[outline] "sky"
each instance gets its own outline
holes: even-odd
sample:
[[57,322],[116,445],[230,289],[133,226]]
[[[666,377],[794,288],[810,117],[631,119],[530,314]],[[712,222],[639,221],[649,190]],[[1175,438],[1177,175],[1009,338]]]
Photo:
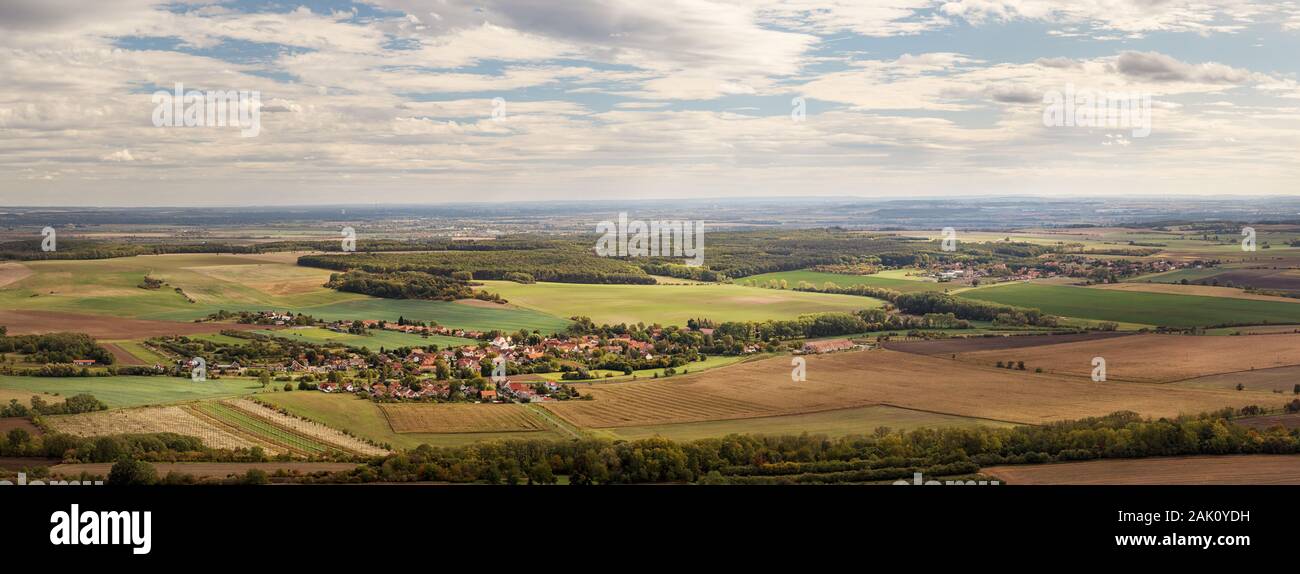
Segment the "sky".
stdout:
[[[810,196],[910,197],[1019,194],[1055,197],[1136,194],[1164,196],[1296,194],[1300,164],[1300,3],[1294,0],[491,0],[254,1],[6,0],[0,4],[0,205],[239,205],[414,203],[518,200]],[[173,93],[177,84],[201,92],[241,90],[256,95],[257,130],[160,120],[160,92]],[[1065,92],[1121,99],[1150,114],[1149,132],[1126,123],[1099,125],[1074,112],[1065,122],[1044,120]]]

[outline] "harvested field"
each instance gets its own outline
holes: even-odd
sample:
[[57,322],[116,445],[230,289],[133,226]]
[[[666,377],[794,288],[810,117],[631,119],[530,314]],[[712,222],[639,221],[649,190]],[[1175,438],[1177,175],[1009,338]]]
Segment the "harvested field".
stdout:
[[1009,484],[1026,485],[1300,485],[1300,455],[1233,455],[1131,459],[1118,459],[1035,465],[1002,466],[983,468],[980,472],[997,478]]
[[[254,446],[268,446],[256,443],[194,416],[183,408],[174,406],[140,408],[61,416],[47,417],[48,425],[59,431],[80,436],[93,437],[129,433],[147,433],[170,432],[200,438],[207,446],[215,448],[250,448]],[[267,449],[278,455],[283,449]]]
[[1084,341],[1098,340],[1131,335],[1123,332],[1092,332],[1054,335],[1027,335],[987,337],[983,336],[932,340],[902,341],[891,341],[883,343],[884,347],[891,350],[927,355],[939,355],[990,350],[1012,349]]
[[337,430],[318,423],[283,414],[276,410],[247,399],[231,399],[222,402],[227,405],[245,412],[252,416],[266,420],[276,425],[317,440],[344,451],[371,456],[383,456],[390,451],[373,446],[368,443]]
[[908,431],[920,428],[953,427],[966,428],[980,426],[1008,427],[1013,425],[965,417],[952,416],[879,405],[794,415],[634,427],[618,427],[600,431],[618,439],[636,440],[658,436],[680,441],[686,441],[737,434],[799,435],[804,433],[834,437],[850,435],[869,435],[880,427]]
[[547,403],[543,406],[576,426],[603,428],[720,420],[807,413],[873,405],[889,405],[921,411],[1009,422],[1034,424],[1102,415],[1125,410],[1156,417],[1209,411],[1225,407],[1267,403],[1268,395],[1121,383],[1096,383],[1027,372],[1001,370],[943,359],[886,350],[838,353],[807,358],[807,382],[791,382],[789,356],[750,362],[724,369],[662,380],[596,385],[586,390],[595,400]]
[[1288,397],[1292,396],[1296,384],[1300,384],[1300,366],[1281,367],[1229,373],[1196,378],[1180,381],[1174,384],[1181,387],[1213,389],[1235,389],[1238,384],[1243,385],[1244,390],[1257,391],[1279,391]]
[[167,335],[185,335],[203,333],[216,333],[224,329],[249,330],[260,328],[255,325],[242,325],[230,323],[213,323],[175,322],[132,319],[107,315],[92,315],[46,311],[0,310],[0,323],[7,326],[10,334],[39,334],[55,332],[84,332],[97,339],[137,339]]
[[1127,337],[1025,348],[1008,351],[986,351],[957,354],[957,360],[993,366],[998,361],[1024,361],[1027,369],[1043,368],[1045,372],[1074,377],[1090,378],[1093,357],[1102,357],[1106,360],[1107,378],[1112,381],[1170,382],[1216,374],[1263,369],[1300,364],[1300,335],[1200,336],[1143,334]]
[[24,265],[19,263],[14,263],[0,263],[0,287],[15,283],[31,275],[32,273],[31,269]]
[[[192,475],[202,478],[224,478],[244,474],[251,469],[260,469],[270,474],[282,470],[290,474],[305,474],[322,471],[335,472],[350,470],[358,465],[350,463],[309,462],[269,462],[265,463],[151,463],[160,477],[172,472]],[[53,474],[70,477],[79,475],[84,472],[93,475],[106,476],[111,469],[112,463],[86,463],[84,464],[59,464],[50,468]]]
[[401,433],[456,433],[540,431],[545,429],[545,422],[529,411],[524,405],[512,404],[381,404],[380,407],[394,432]]

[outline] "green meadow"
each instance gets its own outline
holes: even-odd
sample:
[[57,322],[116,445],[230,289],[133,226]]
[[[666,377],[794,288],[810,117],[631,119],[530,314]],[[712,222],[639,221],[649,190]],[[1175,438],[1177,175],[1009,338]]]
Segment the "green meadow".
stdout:
[[63,398],[43,397],[47,402],[60,401],[67,397],[87,392],[112,408],[120,408],[171,403],[248,394],[262,390],[260,385],[253,380],[226,378],[195,382],[185,378],[162,376],[73,377],[46,377],[0,376],[0,390],[31,392],[35,394],[59,395]]
[[798,270],[763,274],[737,279],[737,284],[761,286],[771,281],[786,281],[789,288],[794,288],[801,282],[808,282],[820,288],[826,283],[830,282],[842,287],[861,285],[891,289],[902,292],[933,291],[942,291],[960,286],[953,284],[907,278],[896,270],[888,271],[870,275],[849,275],[819,272],[808,270]]
[[[622,371],[616,371],[597,369],[589,372],[597,378],[576,382],[589,382],[593,383],[625,381],[625,380],[653,378],[657,375],[661,378],[665,376],[665,369],[651,369],[635,370],[632,375],[623,375]],[[675,369],[679,375],[685,372],[696,373],[711,369],[735,364],[753,358],[744,356],[719,356],[707,356],[704,361],[693,362]],[[562,379],[563,372],[553,372],[551,373],[543,373],[536,375],[546,380],[569,382]],[[770,355],[761,355],[765,357]]]
[[[396,321],[399,317],[473,330],[538,330],[548,333],[561,330],[569,323],[563,318],[503,305],[496,308],[441,301],[381,299],[323,288],[330,271],[296,266],[292,255],[256,256],[201,254],[184,254],[93,260],[24,262],[34,273],[0,291],[0,308],[92,314],[155,320],[189,322],[220,310],[237,311],[277,310],[307,313],[322,319],[370,319]],[[168,282],[164,288],[151,290],[138,287],[146,275]]]
[[1061,316],[1158,326],[1185,327],[1225,324],[1300,323],[1300,305],[1292,303],[1202,296],[1105,290],[1081,287],[1018,283],[962,292],[960,297],[1039,309],[1047,313]]
[[317,327],[307,327],[276,330],[260,330],[255,332],[280,338],[318,344],[337,344],[358,348],[365,347],[375,351],[381,348],[391,349],[406,347],[422,347],[437,344],[440,348],[476,345],[478,341],[466,338],[436,335],[423,336],[414,334],[380,330],[370,330],[368,335],[359,335],[347,333],[340,333]]
[[882,301],[865,297],[765,289],[725,284],[668,285],[605,285],[550,283],[523,284],[503,281],[484,281],[484,290],[499,294],[513,304],[558,317],[587,316],[597,323],[658,323],[664,325],[685,325],[690,318],[708,318],[717,322],[732,321],[759,321],[771,319],[794,319],[801,315],[822,312],[847,312],[882,306]]

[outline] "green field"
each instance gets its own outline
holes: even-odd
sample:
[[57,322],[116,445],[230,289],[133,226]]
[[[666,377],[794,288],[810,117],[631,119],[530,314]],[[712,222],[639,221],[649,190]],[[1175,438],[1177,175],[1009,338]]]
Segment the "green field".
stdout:
[[[634,376],[640,379],[651,378],[657,374],[663,378],[665,369],[654,369],[634,370],[632,376],[624,376],[621,371],[614,371],[597,369],[589,372],[598,379],[574,382],[591,382],[596,383],[629,380]],[[693,373],[734,364],[752,358],[744,356],[720,356],[707,356],[704,361],[693,362],[676,369],[678,374],[682,374],[683,369]],[[559,372],[537,374],[545,380],[561,381],[563,373]],[[607,373],[614,376],[609,378],[604,378]]]
[[1186,327],[1236,323],[1240,324],[1263,323],[1300,323],[1300,306],[1293,303],[1187,295],[1117,291],[1079,287],[1019,283],[963,292],[959,296],[967,298],[1038,309],[1054,315],[1159,326]]
[[[24,262],[34,273],[0,291],[0,309],[54,311],[170,321],[189,322],[220,310],[235,311],[275,310],[306,313],[325,320],[368,319],[396,321],[401,315],[414,320],[473,330],[538,330],[547,333],[563,330],[568,320],[530,310],[503,306],[495,308],[443,301],[381,299],[323,288],[330,271],[296,266],[291,255],[255,256],[190,254],[182,255],[143,256],[98,260]],[[146,274],[169,283],[157,291],[138,288]],[[173,288],[180,288],[196,302],[190,303]]]
[[117,341],[105,341],[115,344],[133,356],[143,361],[147,364],[153,364],[166,365],[172,362],[164,356],[143,346],[140,341],[128,340],[119,340]]
[[248,394],[261,390],[258,382],[245,379],[214,379],[203,382],[195,382],[183,378],[159,376],[155,377],[133,376],[103,377],[68,377],[64,378],[0,376],[0,389],[38,393],[57,394],[64,398],[83,393],[91,394],[112,408],[120,408],[171,403]]
[[1006,423],[956,416],[930,413],[880,405],[795,415],[636,427],[600,429],[594,433],[618,439],[633,440],[660,436],[674,440],[685,441],[725,436],[729,434],[761,434],[780,435],[819,434],[835,437],[854,434],[867,435],[882,426],[897,430],[913,430],[918,428],[992,426],[1006,427],[1013,426]]
[[553,430],[526,432],[476,433],[397,433],[392,430],[385,416],[375,403],[349,395],[314,392],[262,393],[258,398],[285,409],[294,414],[379,443],[386,443],[397,449],[411,449],[423,444],[435,446],[461,446],[493,439],[559,439],[572,438],[569,434]]
[[763,285],[772,280],[780,281],[784,280],[791,289],[795,288],[801,281],[810,283],[820,288],[828,281],[842,287],[861,285],[891,289],[902,292],[933,291],[943,291],[961,286],[958,284],[902,278],[907,270],[893,270],[871,275],[848,275],[819,272],[808,270],[791,271],[770,273],[737,279],[736,283],[743,285]]
[[587,316],[598,324],[638,323],[684,326],[690,318],[708,318],[718,322],[731,321],[760,321],[770,319],[794,319],[801,315],[820,312],[849,312],[881,306],[883,301],[864,297],[764,289],[724,284],[674,285],[603,285],[548,283],[525,284],[497,281],[485,281],[485,290],[499,294],[514,304],[560,317]]
[[341,333],[318,327],[302,327],[279,330],[260,330],[254,332],[281,338],[319,344],[338,344],[358,348],[365,347],[375,351],[381,348],[390,349],[406,347],[422,347],[430,345],[437,345],[441,348],[476,345],[478,341],[466,338],[435,335],[424,337],[420,335],[381,330],[371,330],[369,335],[360,335]]

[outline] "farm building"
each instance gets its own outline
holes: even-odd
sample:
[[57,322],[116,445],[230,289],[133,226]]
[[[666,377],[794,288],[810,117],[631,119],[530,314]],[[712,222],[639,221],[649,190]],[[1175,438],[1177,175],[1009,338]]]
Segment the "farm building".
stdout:
[[833,340],[813,341],[806,342],[802,348],[802,352],[810,354],[818,354],[851,349],[857,347],[854,343],[847,339],[831,339]]

